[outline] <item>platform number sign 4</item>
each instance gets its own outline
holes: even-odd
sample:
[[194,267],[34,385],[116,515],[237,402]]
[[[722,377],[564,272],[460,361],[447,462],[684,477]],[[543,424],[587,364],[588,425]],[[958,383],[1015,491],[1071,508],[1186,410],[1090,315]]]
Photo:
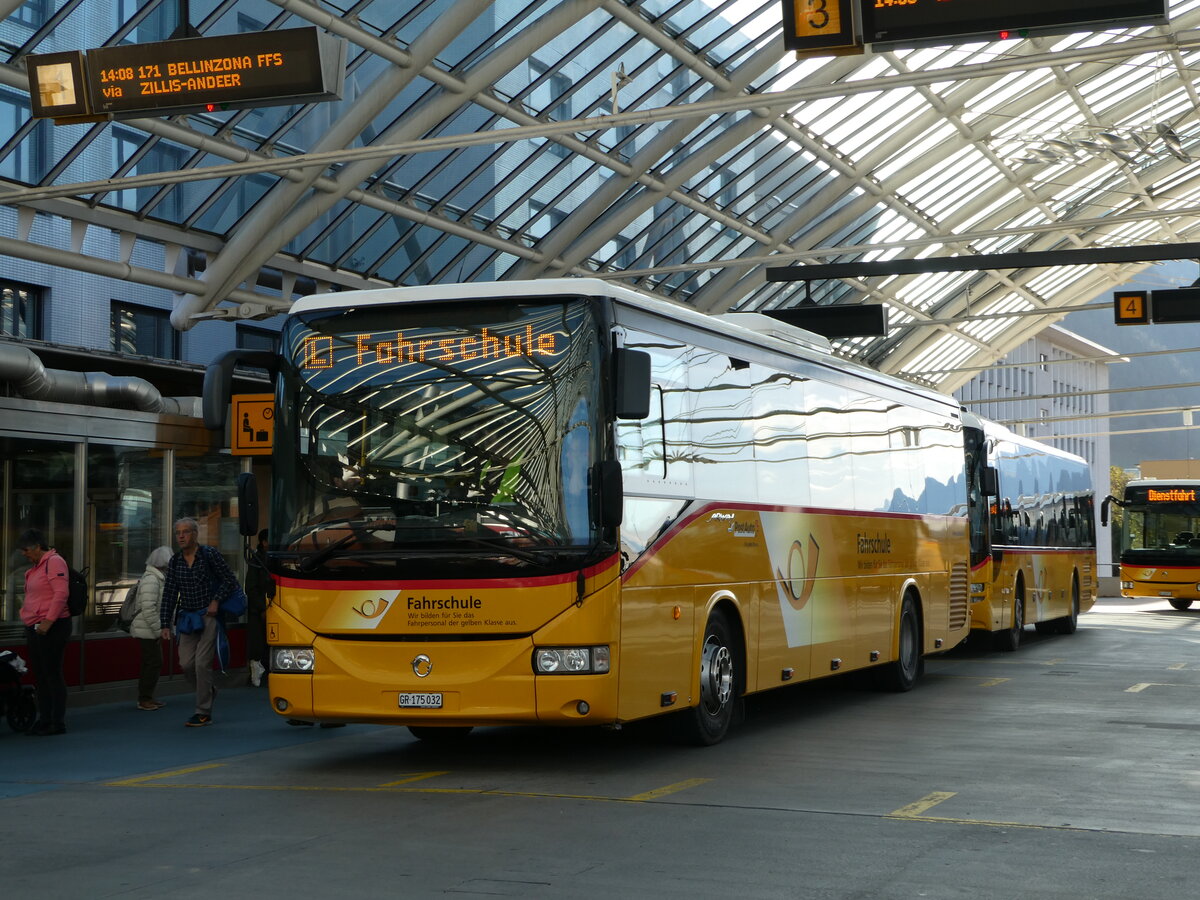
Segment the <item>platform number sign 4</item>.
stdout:
[[1150,320],[1150,308],[1147,292],[1143,291],[1116,291],[1114,295],[1114,312],[1115,324],[1120,325],[1147,324]]

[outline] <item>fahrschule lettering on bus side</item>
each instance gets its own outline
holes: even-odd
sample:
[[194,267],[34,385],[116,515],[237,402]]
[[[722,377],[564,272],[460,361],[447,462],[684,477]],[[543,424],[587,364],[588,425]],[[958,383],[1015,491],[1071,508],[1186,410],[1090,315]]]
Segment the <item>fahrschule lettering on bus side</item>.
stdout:
[[477,610],[482,608],[482,599],[471,595],[464,598],[457,598],[452,595],[448,598],[436,598],[431,600],[424,596],[418,597],[411,596],[405,599],[408,610],[447,610],[460,609],[464,610],[473,609]]

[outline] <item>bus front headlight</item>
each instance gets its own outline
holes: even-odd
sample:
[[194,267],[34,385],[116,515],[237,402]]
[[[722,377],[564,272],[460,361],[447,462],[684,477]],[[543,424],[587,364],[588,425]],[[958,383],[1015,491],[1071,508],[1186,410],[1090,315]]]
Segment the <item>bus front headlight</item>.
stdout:
[[545,647],[535,649],[532,659],[534,674],[597,674],[608,673],[610,666],[610,654],[608,645],[587,647]]
[[271,672],[288,673],[313,674],[315,667],[315,654],[312,647],[273,647],[271,651]]

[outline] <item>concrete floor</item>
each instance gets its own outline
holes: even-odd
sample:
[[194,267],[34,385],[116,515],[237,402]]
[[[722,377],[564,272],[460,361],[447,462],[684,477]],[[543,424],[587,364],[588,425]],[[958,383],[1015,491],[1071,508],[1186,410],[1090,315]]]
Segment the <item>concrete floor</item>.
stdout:
[[969,644],[928,662],[925,680],[909,695],[874,694],[849,677],[798,686],[750,699],[746,721],[720,746],[698,750],[668,743],[657,726],[605,731],[482,729],[451,749],[422,745],[401,729],[360,726],[332,729],[289,727],[266,709],[266,690],[241,686],[221,692],[210,729],[184,729],[189,698],[172,696],[162,712],[138,712],[130,701],[71,709],[68,735],[46,739],[0,733],[0,890],[11,897],[434,897],[446,895],[546,897],[931,898],[1177,898],[1191,893],[1200,841],[1200,757],[1196,700],[1200,677],[1200,612],[1111,599],[1101,601],[1073,636],[1041,636],[1028,629],[1021,650],[1007,655]]

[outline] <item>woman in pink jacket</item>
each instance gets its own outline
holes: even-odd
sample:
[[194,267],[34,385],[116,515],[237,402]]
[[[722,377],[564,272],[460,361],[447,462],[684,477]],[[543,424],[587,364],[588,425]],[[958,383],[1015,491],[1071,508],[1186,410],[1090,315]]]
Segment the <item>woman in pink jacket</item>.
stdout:
[[40,531],[30,530],[23,533],[18,540],[19,549],[32,566],[25,574],[25,594],[20,616],[26,627],[26,638],[32,672],[36,681],[38,700],[38,719],[27,733],[31,735],[52,735],[65,733],[65,713],[67,692],[63,667],[66,646],[71,632],[71,618],[67,607],[68,587],[68,569],[65,560],[54,550],[48,547]]

